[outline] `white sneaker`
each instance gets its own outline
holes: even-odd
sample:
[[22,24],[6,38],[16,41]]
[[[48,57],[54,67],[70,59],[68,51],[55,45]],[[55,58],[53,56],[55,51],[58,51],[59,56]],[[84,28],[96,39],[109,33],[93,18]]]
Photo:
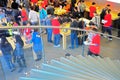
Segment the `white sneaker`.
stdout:
[[103,35],[104,38],[107,38],[107,36]]
[[60,43],[59,45],[54,45],[54,47],[60,47]]
[[108,38],[108,40],[112,41],[112,38]]

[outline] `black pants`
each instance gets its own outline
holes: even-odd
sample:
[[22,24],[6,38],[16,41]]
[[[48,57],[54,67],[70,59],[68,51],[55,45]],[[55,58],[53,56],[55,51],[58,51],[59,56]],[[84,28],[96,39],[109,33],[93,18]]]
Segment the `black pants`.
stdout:
[[120,28],[118,31],[118,37],[120,37]]
[[[111,32],[112,28],[110,27],[103,27],[102,33],[105,33],[106,32],[110,35],[112,35],[112,30]],[[111,38],[113,37],[108,37]]]
[[91,55],[99,56],[99,54],[92,53],[89,49],[88,54],[88,55],[93,56]]

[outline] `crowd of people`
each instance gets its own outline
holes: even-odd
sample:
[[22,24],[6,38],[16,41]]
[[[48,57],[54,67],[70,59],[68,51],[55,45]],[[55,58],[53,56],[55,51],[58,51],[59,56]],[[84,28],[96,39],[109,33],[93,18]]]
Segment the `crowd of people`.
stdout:
[[[18,65],[19,63],[20,68],[19,72],[21,72],[24,66],[25,68],[26,66],[26,62],[24,56],[24,48],[23,50],[24,43],[22,39],[21,40],[21,36],[24,36],[26,40],[25,43],[29,44],[33,43],[33,44],[32,48],[34,53],[36,54],[37,58],[35,59],[36,61],[41,60],[42,56],[42,51],[43,47],[42,42],[41,35],[43,32],[47,34],[47,39],[48,43],[53,43],[54,47],[60,47],[60,42],[61,38],[60,33],[60,28],[59,30],[60,25],[64,24],[65,23],[69,23],[70,21],[70,27],[73,28],[88,29],[94,31],[98,31],[100,28],[102,33],[108,32],[109,35],[112,35],[112,17],[111,12],[110,5],[108,5],[103,9],[102,10],[100,15],[97,14],[96,2],[92,2],[92,4],[89,8],[89,18],[88,18],[90,21],[89,25],[88,27],[87,25],[85,21],[79,21],[79,18],[85,18],[85,14],[87,5],[86,5],[84,0],[78,0],[80,1],[72,0],[70,4],[67,0],[49,0],[51,1],[46,0],[40,1],[40,4],[38,0],[12,0],[14,1],[8,0],[12,3],[8,5],[6,3],[0,7],[0,25],[5,26],[11,26],[15,27],[20,26],[36,26],[40,25],[45,26],[53,26],[53,28],[49,28],[43,29],[39,28],[35,29],[30,28],[16,29],[10,29],[6,31],[7,30],[0,30],[1,46],[1,50],[6,61],[11,71],[13,71],[15,70],[15,66],[12,61],[12,55],[14,55],[14,61],[17,61]],[[86,37],[85,38],[84,40],[88,41],[90,46],[89,47],[88,55],[93,55],[98,56],[100,53],[100,35],[96,33],[88,32],[88,35],[82,35]],[[80,31],[80,32],[73,30],[71,30],[70,39],[71,39],[70,43],[71,43],[70,49],[78,48],[81,45],[83,45],[83,37],[79,36],[85,33],[83,32],[85,31]],[[15,37],[15,49],[12,48],[10,43],[7,41],[6,36],[6,35],[9,36],[9,34]],[[66,11],[66,13],[62,15],[54,14],[55,9],[56,7],[64,8]],[[118,26],[120,29],[119,21],[120,23],[120,17],[118,20]],[[119,28],[118,37],[120,37],[120,30]],[[107,39],[112,40],[112,36]],[[52,41],[52,37],[54,34],[54,38]],[[58,27],[59,28],[54,28],[54,26]],[[19,33],[15,33],[15,31],[17,32]],[[117,16],[120,16],[120,12],[119,15]],[[6,2],[9,3],[10,3],[10,2]]]

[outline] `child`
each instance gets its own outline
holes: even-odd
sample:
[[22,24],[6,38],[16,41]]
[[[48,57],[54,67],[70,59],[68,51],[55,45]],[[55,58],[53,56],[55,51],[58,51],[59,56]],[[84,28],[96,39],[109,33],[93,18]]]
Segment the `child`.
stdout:
[[58,28],[53,28],[56,27],[60,27],[60,22],[58,20],[58,16],[56,14],[55,16],[52,20],[53,31],[54,37],[54,47],[60,47],[60,29]]
[[[30,43],[30,41],[32,37],[31,32],[31,28],[25,28],[24,31],[25,35],[26,43]],[[30,23],[28,23],[27,26],[30,26]]]
[[[94,32],[90,32],[88,35],[88,39],[87,40],[88,44],[86,44],[90,46],[89,47],[88,55],[92,55],[99,56],[100,52],[100,35],[99,34]],[[97,31],[97,27],[92,27],[92,29],[91,27],[92,31]]]
[[[36,62],[37,61],[38,61],[42,59],[42,48],[43,50],[42,45],[42,40],[38,31],[38,29],[34,29],[34,30],[31,41],[33,44],[33,56],[35,54],[34,58]],[[36,59],[35,57],[36,55]]]

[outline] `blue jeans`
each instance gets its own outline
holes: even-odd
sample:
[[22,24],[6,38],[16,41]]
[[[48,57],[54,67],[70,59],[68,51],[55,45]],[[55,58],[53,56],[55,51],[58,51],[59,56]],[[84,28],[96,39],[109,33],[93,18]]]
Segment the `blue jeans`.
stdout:
[[9,69],[10,69],[14,68],[14,64],[12,62],[12,56],[10,55],[4,55],[4,58],[6,62]]
[[77,34],[78,33],[75,32],[71,33],[71,48],[74,48],[74,40],[76,44],[76,47],[78,47],[78,39]]
[[40,25],[44,26],[45,25],[45,21],[44,20],[40,20]]
[[54,34],[54,45],[56,46],[60,44],[60,34]]
[[47,28],[47,38],[48,42],[52,42],[52,29],[51,28]]
[[30,22],[31,25],[38,25],[38,22]]
[[[46,24],[45,20],[40,20],[40,25],[42,26],[46,25]],[[45,28],[46,33],[47,33],[47,29]],[[44,30],[44,29],[43,28],[43,30]]]
[[16,56],[17,63],[18,63],[20,68],[25,67],[26,67],[26,62],[24,56],[25,55],[20,55],[22,56]]
[[29,21],[23,21],[23,25],[27,25],[27,22]]

